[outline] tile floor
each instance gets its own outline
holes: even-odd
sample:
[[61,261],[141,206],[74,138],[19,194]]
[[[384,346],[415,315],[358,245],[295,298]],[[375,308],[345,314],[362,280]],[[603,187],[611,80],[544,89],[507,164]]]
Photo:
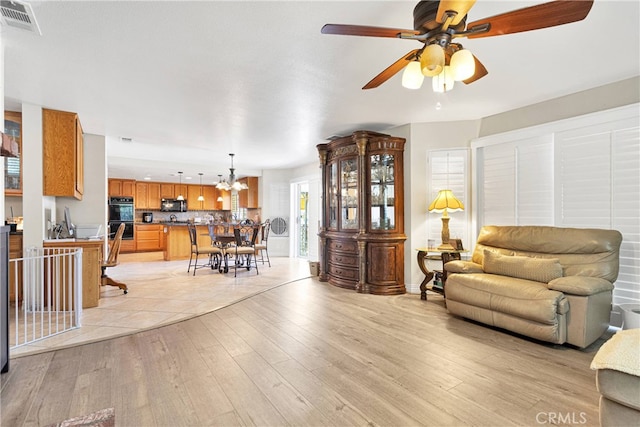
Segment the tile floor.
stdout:
[[206,268],[197,270],[196,275],[187,274],[188,260],[163,262],[161,251],[136,254],[120,254],[120,265],[107,271],[110,276],[127,284],[129,289],[126,295],[116,287],[102,287],[99,306],[83,310],[80,328],[11,350],[11,357],[18,357],[129,334],[201,315],[283,284],[310,276],[308,261],[283,257],[271,257],[272,267],[258,263],[259,275],[253,268],[250,272],[245,269],[238,270],[238,277],[234,278],[233,271],[225,274]]

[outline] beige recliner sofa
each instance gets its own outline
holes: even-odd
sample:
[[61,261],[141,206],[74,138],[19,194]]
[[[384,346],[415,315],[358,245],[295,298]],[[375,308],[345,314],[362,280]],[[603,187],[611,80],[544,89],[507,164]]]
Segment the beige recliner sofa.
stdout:
[[450,313],[544,341],[560,344],[567,343],[582,348],[591,344],[607,330],[610,317],[613,283],[617,278],[619,266],[619,251],[623,235],[614,230],[565,228],[541,226],[486,226],[481,229],[470,261],[451,261],[444,266],[449,274],[445,286],[447,307]]

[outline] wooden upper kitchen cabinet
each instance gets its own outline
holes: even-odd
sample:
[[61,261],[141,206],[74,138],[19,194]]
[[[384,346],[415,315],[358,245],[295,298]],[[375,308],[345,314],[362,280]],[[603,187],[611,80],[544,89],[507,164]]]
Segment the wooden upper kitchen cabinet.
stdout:
[[135,186],[136,190],[134,198],[135,209],[148,209],[159,210],[161,205],[160,195],[161,189],[161,184],[154,182],[136,182]]
[[204,210],[216,210],[220,208],[221,203],[218,203],[217,200],[219,194],[219,190],[214,186],[208,185],[203,187],[203,194],[204,198],[203,207]]
[[187,206],[188,210],[203,210],[203,202],[198,201],[198,197],[199,197],[201,193],[201,189],[200,185],[189,184],[191,185],[187,185],[187,193],[183,194],[187,201]]
[[81,201],[84,189],[84,167],[83,134],[81,125],[77,113],[43,109],[43,195],[52,196],[73,197]]
[[170,199],[174,198],[174,184],[172,183],[161,183],[160,186],[160,193],[161,199]]
[[247,184],[248,188],[247,190],[242,190],[238,192],[238,203],[241,208],[259,208],[258,193],[259,195],[258,182],[258,177],[247,177],[238,179],[238,181]]
[[109,197],[135,197],[135,186],[136,182],[135,180],[117,179],[109,179]]

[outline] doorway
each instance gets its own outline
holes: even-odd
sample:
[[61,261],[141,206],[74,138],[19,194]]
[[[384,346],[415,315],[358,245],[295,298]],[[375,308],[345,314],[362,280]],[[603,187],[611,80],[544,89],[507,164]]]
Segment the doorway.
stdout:
[[295,188],[295,192],[294,192],[296,212],[295,216],[294,245],[294,257],[297,258],[309,259],[309,183],[305,181],[294,184]]

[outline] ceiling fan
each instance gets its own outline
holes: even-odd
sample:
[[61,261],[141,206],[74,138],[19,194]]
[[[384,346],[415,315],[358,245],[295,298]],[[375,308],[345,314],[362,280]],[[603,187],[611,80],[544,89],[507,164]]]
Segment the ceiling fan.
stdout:
[[455,80],[469,84],[489,74],[484,66],[474,55],[455,40],[462,37],[471,38],[489,37],[528,31],[561,25],[582,20],[587,16],[593,4],[593,0],[558,0],[515,10],[466,24],[467,14],[477,0],[422,0],[416,5],[413,12],[414,20],[414,30],[357,25],[327,24],[321,29],[322,34],[397,38],[421,41],[424,45],[422,48],[413,50],[400,58],[366,84],[363,89],[377,88],[401,70],[405,69],[403,76],[403,86],[415,89],[421,86],[424,76],[433,77],[433,89],[437,92],[443,92],[451,89]]

